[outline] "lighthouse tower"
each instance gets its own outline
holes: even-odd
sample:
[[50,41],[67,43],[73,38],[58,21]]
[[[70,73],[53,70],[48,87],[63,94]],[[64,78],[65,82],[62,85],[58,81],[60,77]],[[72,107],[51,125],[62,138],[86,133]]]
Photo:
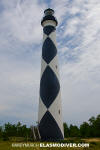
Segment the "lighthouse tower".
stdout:
[[56,34],[56,27],[58,23],[55,17],[54,16],[54,10],[53,10],[49,8],[44,11],[44,16],[41,22],[41,24],[43,28],[43,40],[42,51],[41,70],[40,89],[39,109],[38,117],[39,129],[40,135],[42,140],[59,140],[64,138],[63,129],[62,114],[61,99],[60,86],[59,79],[59,75],[58,58],[57,53]]

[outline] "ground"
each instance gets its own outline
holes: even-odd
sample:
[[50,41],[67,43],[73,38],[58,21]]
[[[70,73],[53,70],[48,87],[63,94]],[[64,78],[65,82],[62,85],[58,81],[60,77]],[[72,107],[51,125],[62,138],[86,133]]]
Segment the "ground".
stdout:
[[57,149],[58,150],[63,150],[61,149],[66,150],[100,150],[100,138],[94,138],[82,139],[78,139],[72,138],[70,139],[66,139],[62,142],[67,143],[76,143],[85,142],[90,144],[90,147],[88,148],[57,148],[59,147],[55,148],[40,148],[39,146],[35,147],[27,148],[29,147],[12,147],[12,144],[15,143],[29,143],[33,144],[38,145],[41,143],[39,142],[20,142],[22,141],[18,142],[16,142],[12,141],[14,142],[10,141],[0,141],[0,150],[53,150]]

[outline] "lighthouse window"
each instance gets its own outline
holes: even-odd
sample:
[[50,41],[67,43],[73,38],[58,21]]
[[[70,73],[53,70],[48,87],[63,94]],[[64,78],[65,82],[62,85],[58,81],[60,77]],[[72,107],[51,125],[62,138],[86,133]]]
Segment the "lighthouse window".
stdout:
[[57,70],[57,66],[56,64],[56,68]]
[[59,109],[59,113],[60,115],[60,111]]

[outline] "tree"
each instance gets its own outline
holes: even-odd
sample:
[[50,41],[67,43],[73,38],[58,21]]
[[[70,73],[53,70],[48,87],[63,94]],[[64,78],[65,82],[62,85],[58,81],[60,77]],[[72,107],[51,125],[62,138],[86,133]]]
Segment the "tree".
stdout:
[[77,126],[73,126],[71,123],[69,130],[70,128],[70,137],[79,137],[79,128]]
[[96,118],[93,116],[87,121],[89,121],[90,131],[90,137],[95,137],[95,122]]
[[96,117],[92,117],[89,119],[90,129],[90,133],[91,137],[100,137],[100,115],[99,115],[95,118]]
[[89,120],[90,127],[91,126],[93,126],[96,119],[94,119],[96,118],[92,116]]
[[13,125],[8,122],[9,123],[5,124],[5,130],[4,130],[7,136],[13,136],[17,135],[17,128],[15,124],[13,124]]
[[87,122],[83,122],[82,126],[81,124],[80,127],[80,136],[83,137],[90,137],[90,127],[88,123]]
[[20,137],[22,134],[21,127],[21,123],[19,121],[16,126],[17,130],[17,134],[16,135]]
[[98,115],[94,123],[94,127],[95,135],[94,133],[95,137],[100,137],[100,115]]
[[2,136],[2,132],[3,134],[2,127],[2,126],[0,126],[0,139]]
[[68,126],[65,122],[63,123],[64,129],[64,136],[65,138],[69,137],[69,130]]

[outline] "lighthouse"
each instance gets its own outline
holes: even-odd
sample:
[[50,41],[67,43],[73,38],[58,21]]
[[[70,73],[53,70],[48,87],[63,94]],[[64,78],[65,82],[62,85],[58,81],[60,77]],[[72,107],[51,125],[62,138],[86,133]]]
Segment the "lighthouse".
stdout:
[[53,10],[49,8],[44,11],[44,16],[42,19],[41,24],[43,28],[43,38],[42,51],[41,68],[40,87],[39,103],[38,120],[38,126],[40,135],[42,140],[48,141],[52,140],[56,141],[60,140],[64,138],[63,128],[62,113],[61,94],[60,90],[59,73],[58,59],[57,52],[56,33],[56,27],[58,23],[57,20],[54,15],[54,10]]

